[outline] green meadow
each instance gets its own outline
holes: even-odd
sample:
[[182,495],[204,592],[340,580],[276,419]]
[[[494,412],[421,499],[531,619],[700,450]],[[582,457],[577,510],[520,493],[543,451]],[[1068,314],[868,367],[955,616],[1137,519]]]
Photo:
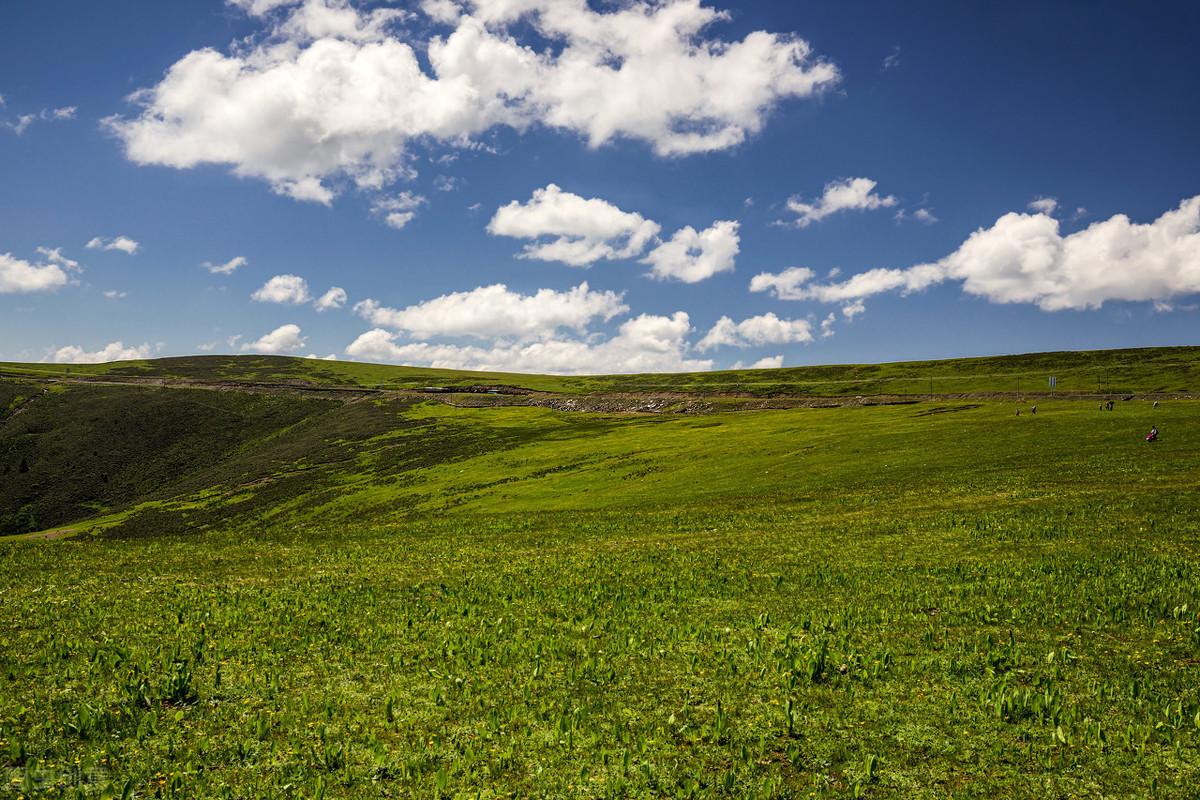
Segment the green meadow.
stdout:
[[[0,625],[0,796],[272,798],[1196,798],[1200,777],[1200,407],[1200,349],[1174,348],[870,366],[820,367],[673,376],[562,377],[477,374],[274,358],[169,359],[90,367],[0,364]],[[406,392],[426,385],[457,389],[500,386],[577,399],[601,394],[713,400],[710,413],[579,412],[540,406],[517,395]],[[841,398],[827,407],[737,410],[736,398]],[[1046,396],[1048,375],[1058,375],[1059,397]],[[1162,440],[1142,441],[1153,424]]]

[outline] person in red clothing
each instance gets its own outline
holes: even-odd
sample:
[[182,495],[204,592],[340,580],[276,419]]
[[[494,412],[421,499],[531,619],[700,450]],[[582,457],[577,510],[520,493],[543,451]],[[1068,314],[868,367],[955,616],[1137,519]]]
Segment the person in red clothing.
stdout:
[[1157,427],[1153,426],[1152,427],[1149,434],[1144,438],[1148,442],[1152,442],[1157,441],[1158,435]]

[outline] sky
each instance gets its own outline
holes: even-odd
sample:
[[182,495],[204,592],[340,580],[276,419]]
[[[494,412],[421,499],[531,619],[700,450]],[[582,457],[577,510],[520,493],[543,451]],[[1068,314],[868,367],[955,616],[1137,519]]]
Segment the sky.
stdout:
[[735,2],[724,0],[173,0],[43,0],[3,5],[0,18],[0,360],[80,362],[207,353],[268,353],[453,368],[565,373],[656,372],[884,361],[1075,349],[1195,344],[1200,291],[1199,5],[1188,2]]

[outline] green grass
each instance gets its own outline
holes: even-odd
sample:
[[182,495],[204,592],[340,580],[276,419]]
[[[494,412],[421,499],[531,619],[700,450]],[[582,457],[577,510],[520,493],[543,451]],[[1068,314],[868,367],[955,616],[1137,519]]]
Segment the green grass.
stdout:
[[[104,386],[56,386],[57,391],[43,391],[47,386],[25,383],[8,385],[17,398],[29,401],[0,430],[0,533],[22,532],[59,526],[136,501],[154,498],[190,472],[221,462],[312,415],[340,405],[327,401],[199,390]],[[0,406],[7,396],[0,393]]]
[[[197,797],[811,797],[932,798],[1193,797],[1200,778],[1200,402],[1123,401],[1110,413],[1085,400],[1038,401],[1038,413],[1015,416],[1013,402],[940,400],[909,405],[675,415],[582,414],[527,407],[460,408],[418,398],[335,399],[192,389],[44,383],[29,377],[0,384],[0,409],[34,396],[0,426],[0,455],[20,439],[29,474],[67,498],[69,444],[106,434],[115,418],[177,421],[175,444],[117,448],[134,434],[112,434],[114,459],[149,477],[118,497],[81,491],[71,502],[97,515],[69,521],[82,535],[54,541],[0,541],[0,759],[8,794]],[[1168,366],[1145,383],[1181,383]],[[1153,423],[1163,441],[1140,441]]]
[[693,373],[566,377],[509,373],[470,372],[271,356],[197,356],[89,365],[19,364],[0,362],[0,375],[85,378],[116,380],[171,378],[203,381],[266,382],[301,382],[327,386],[408,389],[430,386],[457,387],[480,385],[501,385],[572,394],[607,392],[644,392],[735,393],[762,396],[782,395],[841,396],[894,394],[1015,393],[1048,393],[1048,376],[1058,377],[1058,391],[1066,393],[1200,393],[1200,347],[1164,347],[1120,350],[1064,352],[880,364],[859,364]]

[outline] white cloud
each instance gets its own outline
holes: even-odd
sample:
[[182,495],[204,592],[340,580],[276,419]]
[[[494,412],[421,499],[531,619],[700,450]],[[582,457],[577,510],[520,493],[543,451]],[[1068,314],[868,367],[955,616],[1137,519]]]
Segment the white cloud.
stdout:
[[241,351],[265,354],[283,354],[297,352],[304,347],[306,340],[301,334],[301,328],[294,324],[285,324],[266,334],[256,341],[241,345]]
[[338,360],[336,354],[332,353],[325,356],[319,356],[314,353],[311,353],[304,358],[318,360],[334,361]]
[[1007,213],[989,228],[976,230],[955,252],[938,261],[902,269],[872,269],[840,283],[806,285],[812,271],[757,275],[751,282],[751,291],[772,291],[782,299],[813,299],[825,302],[849,302],[887,291],[915,292],[948,280],[960,281],[964,291],[996,303],[1031,303],[1046,311],[1094,309],[1109,301],[1166,301],[1179,296],[1200,293],[1200,195],[1186,200],[1151,223],[1139,224],[1120,214],[1065,236],[1060,233],[1060,221],[1046,214]]
[[107,290],[102,292],[103,297],[110,300],[124,299],[128,294],[123,291],[113,290]]
[[139,346],[126,347],[122,341],[116,341],[108,344],[100,350],[92,352],[85,351],[81,347],[73,345],[65,346],[54,350],[46,360],[55,363],[103,363],[117,361],[146,359],[152,355],[153,349],[150,344],[146,343]]
[[403,212],[391,212],[385,215],[384,220],[387,225],[397,230],[401,230],[409,224],[416,216],[415,212],[411,211]]
[[299,5],[271,0],[237,0],[237,6],[263,18],[268,34],[233,44],[226,53],[210,48],[191,51],[173,64],[158,84],[131,96],[141,108],[134,117],[106,119],[133,162],[187,168],[203,164],[227,164],[236,175],[264,179],[280,194],[328,204],[345,180],[374,191],[409,171],[406,162],[413,141],[459,146],[500,125],[523,131],[534,124],[578,134],[593,148],[621,138],[647,142],[661,157],[728,149],[761,130],[773,108],[782,100],[815,96],[838,82],[838,69],[813,55],[810,45],[795,35],[756,31],[735,42],[708,36],[709,29],[730,17],[693,0],[625,4],[599,12],[584,0],[474,0],[464,5],[428,0],[422,6],[433,22],[448,27],[425,41],[397,28],[404,15],[392,9],[361,10],[343,0],[309,0]]
[[363,12],[351,6],[347,0],[307,0],[281,24],[279,31],[282,36],[293,42],[310,42],[325,39],[337,39],[359,42],[376,42],[386,39],[388,26],[409,16],[406,11],[395,9],[379,9]]
[[272,190],[278,194],[300,201],[309,202],[330,206],[336,194],[315,177],[308,176],[297,179],[282,178],[272,181]]
[[803,229],[837,212],[852,210],[874,210],[879,208],[895,206],[898,201],[893,195],[881,196],[874,192],[878,182],[868,178],[862,177],[830,182],[824,188],[822,196],[812,203],[804,202],[798,197],[792,197],[787,202],[787,209],[796,215],[796,219],[784,222]]
[[495,342],[486,347],[425,343],[397,343],[398,334],[379,328],[364,333],[347,347],[346,354],[357,359],[454,369],[572,374],[699,371],[712,369],[712,360],[690,358],[687,338],[691,330],[688,315],[681,311],[669,316],[643,315],[623,323],[616,335],[606,340],[588,339],[552,339],[515,343]]
[[208,270],[211,274],[230,275],[239,268],[246,265],[248,262],[247,258],[243,256],[237,256],[224,263],[220,264],[216,264],[209,262],[203,262],[201,266]]
[[309,302],[310,296],[307,282],[301,277],[290,274],[285,274],[272,277],[261,287],[251,295],[251,299],[260,302],[300,305]]
[[445,24],[452,24],[461,16],[462,10],[454,0],[419,0],[422,11],[433,20]]
[[382,217],[387,225],[398,230],[402,229],[415,218],[417,209],[427,202],[424,196],[406,191],[392,197],[377,198],[372,205],[372,212]]
[[924,208],[918,208],[913,214],[914,218],[923,223],[930,224],[934,224],[940,220],[933,214],[931,210]]
[[525,246],[521,257],[546,261],[557,261],[576,267],[588,266],[601,259],[610,260],[632,258],[642,253],[648,243],[661,230],[659,225],[637,213],[623,211],[618,207],[599,198],[587,199],[564,190],[552,183],[543,188],[534,190],[531,199],[525,204],[513,201],[497,210],[487,227],[489,234],[535,240]]
[[820,325],[820,334],[822,339],[831,338],[835,333],[836,315],[831,312],[823,319]]
[[35,121],[58,121],[74,119],[77,109],[73,106],[68,106],[51,109],[44,109],[37,113],[29,113],[18,116],[16,121],[0,123],[0,126],[9,128],[18,136],[22,135]]
[[907,270],[875,269],[855,275],[841,283],[804,285],[813,277],[812,271],[805,268],[793,268],[778,274],[763,273],[754,277],[750,285],[751,292],[768,291],[778,298],[785,300],[815,300],[832,303],[849,301],[892,290],[900,290],[907,293],[923,290],[944,280],[943,270],[936,265],[920,265]]
[[217,345],[217,342],[209,342],[197,345],[196,349],[201,352],[210,352],[214,350]]
[[864,313],[866,309],[865,303],[860,299],[844,305],[841,309],[843,316],[848,322],[853,321],[854,318]]
[[776,355],[761,358],[747,366],[740,361],[735,362],[730,369],[736,370],[747,369],[777,369],[782,367],[784,359],[783,355]]
[[901,49],[899,45],[894,45],[892,49],[887,56],[883,59],[881,70],[888,71],[899,67],[901,62]]
[[24,114],[19,116],[15,122],[5,122],[3,125],[13,131],[16,135],[21,136],[38,117],[34,114]]
[[372,324],[404,331],[417,338],[425,339],[440,336],[527,340],[548,338],[562,328],[582,333],[593,320],[607,320],[628,311],[620,294],[609,291],[593,291],[584,283],[562,292],[544,288],[531,295],[522,295],[498,284],[445,295],[399,310],[383,307],[370,298],[355,305],[355,311]]
[[61,248],[51,248],[39,246],[35,249],[46,261],[50,263],[71,271],[76,271],[80,270],[80,266],[78,262],[62,255]]
[[737,323],[727,316],[722,316],[696,346],[702,352],[721,346],[743,347],[802,342],[807,343],[813,340],[812,327],[809,321],[801,319],[781,319],[773,313],[747,318]]
[[226,0],[229,4],[240,8],[250,15],[257,16],[262,16],[276,9],[297,4],[301,0]]
[[322,296],[315,301],[314,306],[318,312],[342,308],[347,302],[347,294],[344,289],[335,286],[326,291]]
[[1028,209],[1039,214],[1049,215],[1053,215],[1058,207],[1058,202],[1056,198],[1039,196],[1028,203]]
[[[779,273],[761,273],[753,277],[749,286],[751,292],[763,292],[768,291],[778,298],[784,300],[794,300],[809,299],[803,286],[815,277],[815,271],[805,267],[790,267]],[[830,277],[835,277],[838,273],[831,270]]]
[[27,293],[57,290],[70,282],[69,271],[78,269],[78,263],[62,256],[60,249],[38,248],[38,252],[43,258],[45,263],[39,264],[15,257],[10,253],[0,253],[0,294],[11,293]]
[[721,272],[734,270],[736,257],[739,251],[739,222],[722,220],[714,222],[708,229],[698,232],[690,225],[678,230],[669,241],[661,243],[643,259],[643,263],[651,265],[651,276],[661,280],[673,279],[688,283],[696,283]]
[[123,252],[129,255],[133,255],[137,253],[140,246],[138,242],[129,237],[123,235],[119,235],[110,239],[106,239],[102,237],[93,237],[86,245],[86,249],[99,249],[109,251],[118,251]]

